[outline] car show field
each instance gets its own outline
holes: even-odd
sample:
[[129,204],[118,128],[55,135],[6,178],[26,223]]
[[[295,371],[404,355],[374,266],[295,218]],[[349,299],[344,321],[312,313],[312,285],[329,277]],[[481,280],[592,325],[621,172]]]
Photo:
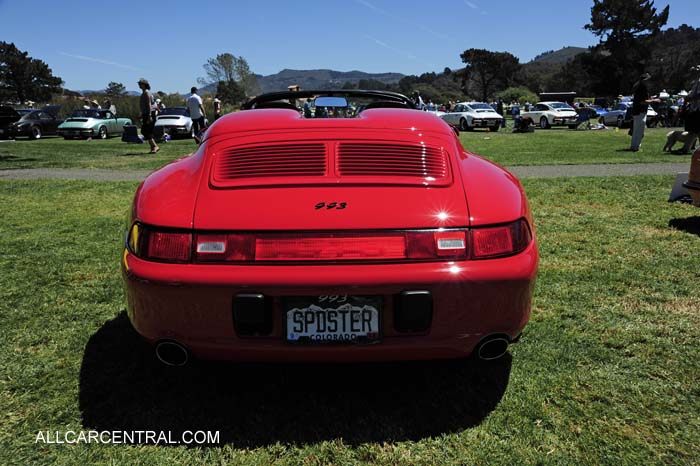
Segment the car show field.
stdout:
[[[2,298],[0,302],[1,400],[5,415],[0,432],[5,447],[0,454],[0,464],[56,463],[205,464],[213,462],[243,464],[445,464],[456,463],[479,464],[689,464],[696,460],[700,402],[696,376],[700,368],[698,299],[696,279],[700,218],[693,206],[666,203],[673,175],[522,180],[534,215],[541,256],[531,319],[523,338],[500,360],[386,364],[320,365],[247,365],[204,363],[178,370],[160,366],[128,322],[119,274],[126,215],[136,183],[39,180],[2,180],[0,184]],[[526,165],[689,161],[689,157],[661,153],[665,130],[649,129],[641,153],[621,152],[630,139],[622,132],[554,129],[527,135],[476,131],[459,135],[464,147],[506,165]],[[113,140],[71,141],[48,139],[0,143],[0,168],[67,168],[152,169],[197,148],[191,140],[168,142],[157,156],[146,155],[147,148]],[[190,448],[183,446],[59,445],[34,442],[39,432],[142,429],[170,431],[178,435],[187,428],[220,431],[220,443]]]
[[[669,128],[647,129],[642,151],[632,154],[624,150],[630,145],[627,130],[576,131],[563,128],[540,130],[530,134],[513,134],[510,127],[494,133],[481,129],[469,132],[460,132],[460,140],[465,148],[504,166],[633,163],[659,163],[689,161],[689,156],[676,156],[662,151]],[[32,142],[22,138],[15,141],[0,141],[0,170],[23,168],[85,168],[126,170],[131,169],[154,169],[183,155],[193,152],[197,146],[191,139],[176,139],[162,145],[158,154],[148,154],[148,146],[140,144],[126,144],[117,138],[105,140],[69,141],[54,137],[47,137]]]

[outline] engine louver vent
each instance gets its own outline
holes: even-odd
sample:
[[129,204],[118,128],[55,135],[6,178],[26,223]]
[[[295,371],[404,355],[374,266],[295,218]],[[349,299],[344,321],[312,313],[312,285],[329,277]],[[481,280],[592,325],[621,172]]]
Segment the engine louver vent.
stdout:
[[327,157],[325,144],[321,143],[313,144],[282,144],[246,147],[240,147],[226,150],[218,155],[215,163],[213,176],[214,180],[220,182],[243,181],[254,178],[287,177],[321,177],[327,174]]
[[337,159],[337,168],[339,176],[358,176],[362,177],[373,176],[421,178],[431,180],[444,180],[449,177],[449,172],[446,154],[442,148],[428,146],[417,144],[401,144],[341,143],[338,148]]

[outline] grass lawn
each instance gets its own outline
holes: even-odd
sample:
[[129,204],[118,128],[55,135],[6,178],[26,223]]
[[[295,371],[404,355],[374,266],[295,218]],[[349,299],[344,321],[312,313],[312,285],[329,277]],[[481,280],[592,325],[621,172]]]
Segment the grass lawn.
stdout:
[[[678,156],[662,152],[668,130],[664,128],[647,129],[641,153],[633,153],[622,151],[629,146],[630,140],[626,130],[586,131],[574,131],[567,128],[556,128],[548,130],[541,130],[528,134],[512,134],[509,129],[493,133],[482,130],[461,133],[460,138],[465,148],[505,166],[528,165],[658,162],[688,161],[690,156]],[[80,141],[50,137],[35,141],[22,139],[12,142],[0,142],[0,170],[19,168],[90,168],[113,169],[154,169],[169,161],[194,151],[197,146],[192,140],[177,140],[161,144],[161,151],[156,155],[147,154],[149,148],[147,144],[136,145],[123,143],[119,138],[104,140]]]
[[36,141],[23,138],[12,141],[0,141],[0,170],[23,168],[79,168],[102,169],[155,169],[170,161],[195,151],[198,146],[192,139],[179,139],[159,144],[161,150],[156,154],[148,154],[150,148],[148,144],[129,144],[122,142],[120,138],[112,138],[105,140],[66,140],[56,137],[47,137]]
[[[689,156],[678,156],[662,151],[666,138],[666,134],[672,129],[664,128],[646,129],[641,151],[636,153],[624,151],[630,144],[631,138],[627,135],[628,129],[617,130],[613,129],[596,131],[572,130],[565,127],[557,127],[547,130],[536,130],[535,133],[514,134],[508,129],[502,129],[496,133],[491,133],[486,130],[478,130],[460,133],[461,142],[466,149],[486,157],[504,166],[531,165],[600,164],[623,163],[651,163],[689,161]],[[682,147],[677,143],[676,148]]]
[[[0,181],[0,277],[0,408],[0,464],[318,464],[611,464],[690,464],[697,462],[700,433],[700,312],[700,295],[697,282],[700,245],[700,211],[686,205],[665,203],[673,177],[643,177],[528,180],[524,183],[534,209],[541,250],[541,263],[532,318],[522,339],[504,359],[491,363],[470,361],[319,367],[201,364],[179,372],[158,366],[126,320],[118,266],[125,213],[136,184],[53,181]],[[219,430],[221,444],[209,447],[133,445],[50,445],[34,442],[39,431],[113,430]]]

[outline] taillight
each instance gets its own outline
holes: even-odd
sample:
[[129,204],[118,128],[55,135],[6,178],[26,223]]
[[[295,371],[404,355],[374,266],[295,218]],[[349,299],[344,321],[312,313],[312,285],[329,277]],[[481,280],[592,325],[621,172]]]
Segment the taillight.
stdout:
[[472,241],[472,258],[477,259],[500,257],[516,254],[525,249],[529,244],[532,238],[528,224],[523,218],[513,223],[494,227],[476,228],[471,231]]
[[470,229],[448,229],[375,232],[290,233],[195,233],[160,229],[139,224],[133,224],[127,241],[130,251],[141,258],[167,262],[226,263],[323,262],[362,261],[402,261],[459,260],[493,258],[516,254],[526,248],[533,238],[526,220],[522,219],[510,224]]
[[191,258],[192,240],[192,234],[188,232],[162,231],[153,228],[138,224],[134,224],[131,229],[128,241],[129,249],[137,256],[141,258],[169,262],[189,262]]
[[281,234],[273,233],[227,234],[199,234],[195,235],[194,258],[196,262],[282,262],[305,261],[375,261],[449,259],[466,259],[468,255],[468,237],[465,230],[422,230],[418,231],[312,233]]

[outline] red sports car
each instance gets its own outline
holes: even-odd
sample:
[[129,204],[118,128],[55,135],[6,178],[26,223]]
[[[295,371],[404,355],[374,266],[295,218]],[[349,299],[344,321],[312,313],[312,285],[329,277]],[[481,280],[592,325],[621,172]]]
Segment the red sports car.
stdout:
[[130,319],[135,329],[154,346],[158,359],[167,364],[184,365],[190,357],[244,361],[380,361],[464,357],[475,351],[484,359],[499,358],[520,335],[529,318],[538,255],[531,213],[519,181],[504,169],[463,149],[452,127],[433,115],[415,110],[412,100],[390,91],[287,91],[262,95],[246,103],[243,111],[221,117],[207,130],[197,151],[152,173],[137,189],[130,215],[122,264]]

